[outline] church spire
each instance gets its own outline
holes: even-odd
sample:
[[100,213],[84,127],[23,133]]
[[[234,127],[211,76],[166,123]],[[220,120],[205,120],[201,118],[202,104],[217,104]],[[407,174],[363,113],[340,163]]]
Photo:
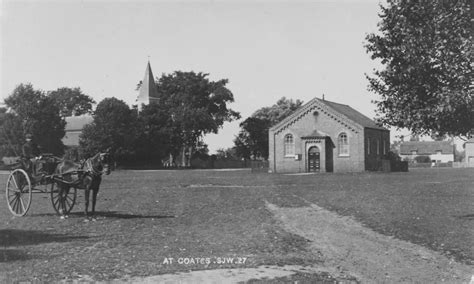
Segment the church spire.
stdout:
[[144,78],[141,83],[137,100],[138,108],[141,109],[141,105],[143,104],[148,105],[151,101],[159,99],[158,98],[158,94],[155,83],[149,59],[148,61],[145,73]]

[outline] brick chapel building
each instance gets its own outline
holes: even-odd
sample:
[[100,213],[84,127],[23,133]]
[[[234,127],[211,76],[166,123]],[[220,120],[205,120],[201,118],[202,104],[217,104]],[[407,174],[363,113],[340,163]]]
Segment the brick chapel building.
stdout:
[[322,99],[314,98],[285,119],[269,129],[269,169],[273,173],[323,172],[354,172],[382,170],[382,160],[388,152],[390,147],[390,133],[388,129],[378,126],[374,121],[347,105],[332,102]]

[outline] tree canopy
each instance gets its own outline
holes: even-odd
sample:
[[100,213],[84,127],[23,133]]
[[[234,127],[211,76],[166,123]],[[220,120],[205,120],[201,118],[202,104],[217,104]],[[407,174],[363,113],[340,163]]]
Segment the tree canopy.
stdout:
[[172,126],[172,121],[167,109],[162,105],[153,103],[148,105],[143,106],[138,118],[139,126],[139,135],[136,146],[137,154],[143,160],[155,160],[166,156],[170,153],[175,156],[179,153],[182,145],[179,135],[175,135],[175,130]]
[[[5,137],[12,141],[24,141],[24,135],[28,133],[32,134],[35,141],[40,147],[42,152],[60,155],[64,154],[64,146],[61,140],[65,134],[65,121],[59,115],[60,111],[54,100],[47,96],[40,90],[35,90],[31,84],[21,84],[14,89],[10,96],[5,99],[5,104],[12,109],[11,115],[5,117],[10,124],[4,124],[6,128],[13,127],[18,127],[18,121],[21,121],[22,137],[21,138],[13,136]],[[19,134],[20,132],[16,130],[9,129],[2,134],[13,133]],[[12,115],[18,117],[13,119]]]
[[202,73],[176,71],[168,75],[164,74],[157,82],[157,88],[159,95],[159,103],[163,105],[168,110],[171,117],[173,127],[180,130],[183,142],[187,144],[192,144],[205,134],[212,133],[216,133],[225,121],[229,122],[240,117],[239,113],[228,108],[227,104],[234,101],[233,94],[226,86],[229,80],[225,79],[217,81],[209,81],[208,74]]
[[379,32],[367,35],[366,49],[373,59],[380,60],[383,70],[374,70],[373,76],[367,76],[370,90],[380,95],[380,100],[375,101],[378,113],[378,119],[381,123],[399,128],[407,128],[416,134],[466,136],[474,127],[474,103],[472,91],[473,76],[472,69],[472,44],[470,7],[468,0],[452,1],[403,1],[388,0],[386,6],[381,6],[380,21],[378,25]]
[[134,145],[137,135],[137,115],[135,109],[130,109],[126,103],[116,98],[106,98],[98,104],[93,117],[94,119],[92,123],[85,126],[80,137],[80,146],[85,156],[90,156],[110,148],[116,155],[126,154],[134,151]]
[[159,99],[147,105],[143,105],[140,112],[135,108],[130,109],[124,102],[114,98],[107,98],[100,102],[95,110],[93,123],[85,127],[80,138],[80,145],[85,156],[110,147],[116,154],[116,159],[121,160],[120,156],[148,162],[155,162],[170,154],[175,157],[180,153],[186,153],[187,157],[191,157],[195,151],[206,149],[206,145],[202,144],[201,138],[208,133],[217,133],[224,123],[239,118],[239,114],[228,107],[228,103],[233,102],[233,95],[230,90],[226,88],[227,80],[212,81],[207,78],[209,74],[177,71],[169,75],[163,74],[156,83]]
[[303,103],[303,101],[297,99],[296,101],[282,97],[273,105],[269,107],[264,107],[255,111],[252,117],[269,120],[271,125],[271,126],[275,125],[287,117],[300,107]]
[[252,156],[255,158],[260,157],[266,159],[268,158],[269,145],[268,144],[268,132],[269,128],[281,121],[291,114],[301,106],[303,102],[299,100],[293,101],[294,100],[283,97],[270,107],[264,107],[256,111],[249,117],[240,124],[241,129],[237,137],[234,139],[235,149],[238,155],[244,158],[249,158]]
[[18,156],[22,153],[21,146],[24,142],[25,137],[24,136],[21,118],[13,113],[9,113],[6,108],[1,108],[0,111],[0,156]]
[[266,118],[249,117],[240,124],[241,130],[238,135],[234,141],[237,154],[242,157],[249,159],[253,155],[255,158],[258,157],[268,158],[269,144],[268,131],[272,124],[270,120]]
[[78,115],[77,116],[85,114],[92,113],[92,108],[95,102],[92,98],[82,93],[81,89],[77,87],[75,88],[62,87],[54,91],[49,92],[49,96],[55,101],[60,110],[60,114],[62,117],[66,117],[74,115]]
[[172,152],[176,152],[184,146],[194,148],[205,134],[212,133],[217,133],[224,123],[240,118],[239,113],[229,108],[228,104],[234,101],[232,92],[226,86],[229,80],[225,79],[214,81],[209,80],[208,74],[202,73],[176,71],[171,74],[163,74],[156,84],[162,113],[168,117],[166,127],[170,136],[169,140],[174,142],[170,144],[173,147]]

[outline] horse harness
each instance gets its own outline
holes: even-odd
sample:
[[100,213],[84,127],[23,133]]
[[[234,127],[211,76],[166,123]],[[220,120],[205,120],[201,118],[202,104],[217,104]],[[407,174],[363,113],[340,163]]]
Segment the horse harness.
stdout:
[[101,171],[94,167],[94,165],[92,163],[92,159],[90,158],[85,161],[85,165],[82,167],[87,169],[85,171],[86,175],[88,172],[92,177],[97,176],[101,176],[103,173],[103,171]]

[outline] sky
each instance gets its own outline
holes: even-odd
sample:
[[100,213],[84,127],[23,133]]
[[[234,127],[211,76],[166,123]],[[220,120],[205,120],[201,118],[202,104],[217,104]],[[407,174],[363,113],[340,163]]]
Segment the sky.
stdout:
[[32,83],[34,88],[48,91],[63,87],[79,87],[98,102],[107,97],[116,97],[131,105],[137,98],[136,84],[142,79],[149,59],[155,78],[178,70],[209,73],[210,80],[229,79],[228,88],[233,92],[235,101],[229,107],[241,113],[242,120],[224,124],[217,135],[207,135],[203,140],[208,144],[211,153],[220,148],[232,147],[241,122],[259,108],[273,105],[282,97],[306,102],[324,94],[327,100],[350,105],[372,119],[375,115],[375,105],[370,102],[378,97],[367,90],[368,82],[365,75],[380,67],[364,50],[365,35],[377,31],[379,1],[186,1],[56,1],[23,1],[1,0],[1,30],[0,44],[1,55],[0,86],[2,100],[11,94],[19,83]]

